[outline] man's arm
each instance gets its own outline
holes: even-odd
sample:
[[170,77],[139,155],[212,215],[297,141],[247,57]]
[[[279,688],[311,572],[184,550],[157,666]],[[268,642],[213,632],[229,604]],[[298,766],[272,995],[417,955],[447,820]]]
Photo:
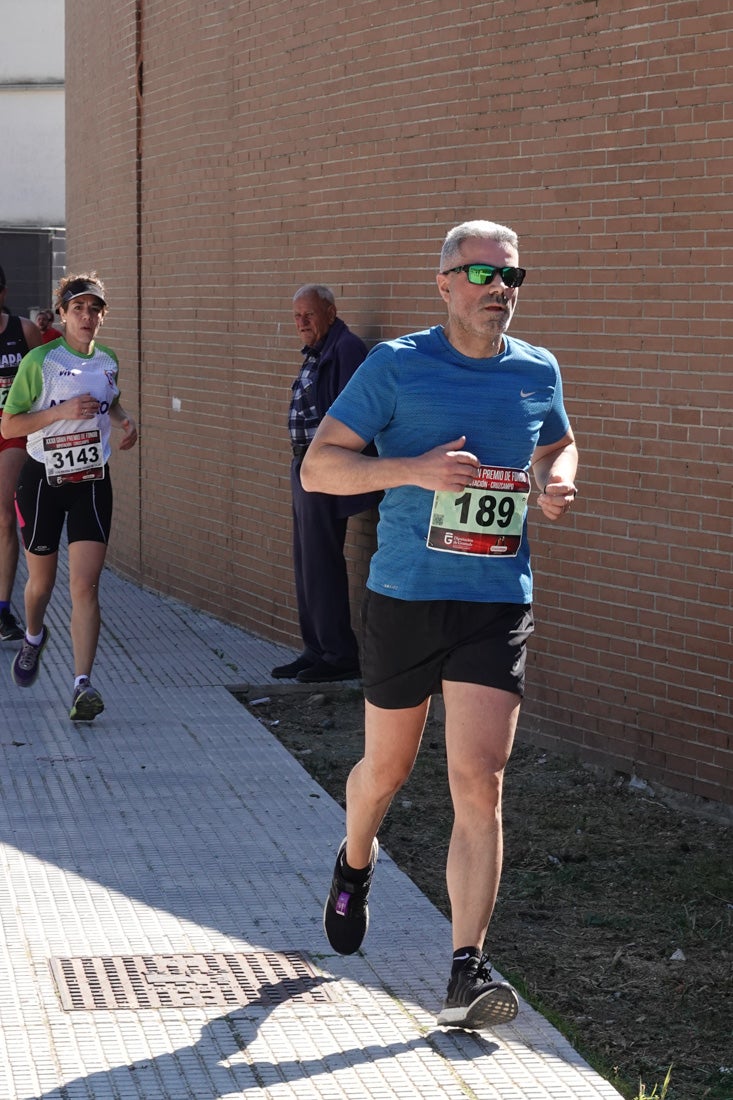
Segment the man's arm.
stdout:
[[27,345],[29,350],[39,346],[43,343],[43,338],[39,328],[33,322],[26,318],[21,318],[21,325]]
[[532,460],[532,469],[537,486],[541,491],[538,501],[545,517],[553,521],[561,517],[569,508],[576,496],[575,479],[578,463],[578,454],[572,431],[570,431],[557,443],[549,446],[536,448]]
[[352,495],[388,489],[408,484],[431,490],[463,490],[474,475],[479,463],[475,456],[461,449],[465,443],[465,436],[414,457],[393,458],[368,455],[361,453],[368,442],[332,416],[326,415],[319,427],[301,465],[301,481],[304,489],[336,495]]

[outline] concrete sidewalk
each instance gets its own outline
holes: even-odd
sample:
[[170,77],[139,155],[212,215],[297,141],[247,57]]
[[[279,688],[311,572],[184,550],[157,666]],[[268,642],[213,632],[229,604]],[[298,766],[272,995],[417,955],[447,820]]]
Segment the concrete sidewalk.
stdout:
[[[226,685],[248,683],[266,688],[270,668],[294,653],[104,572],[102,595],[104,626],[94,678],[107,706],[95,723],[74,724],[67,718],[72,685],[66,578],[61,572],[47,621],[51,631],[38,682],[25,692],[11,684],[10,666],[17,644],[0,645],[3,716],[0,786],[0,922],[0,1100],[201,1100],[394,1097],[463,1100],[617,1100],[619,1093],[597,1075],[541,1016],[523,1003],[517,1020],[488,1034],[447,1031],[434,1025],[446,984],[450,942],[448,923],[382,852],[370,902],[371,926],[362,954],[343,959],[332,952],[321,929],[322,908],[343,826],[343,812],[264,727],[233,698]],[[21,612],[23,576],[18,575],[16,606]]]

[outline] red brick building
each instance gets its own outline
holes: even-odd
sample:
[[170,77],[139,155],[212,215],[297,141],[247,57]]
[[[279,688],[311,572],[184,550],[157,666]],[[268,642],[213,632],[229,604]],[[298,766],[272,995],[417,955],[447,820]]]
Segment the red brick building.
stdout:
[[[413,6],[366,0],[353,10],[314,0],[245,2],[121,0],[102,9],[92,0],[67,0],[68,253],[70,270],[95,266],[107,281],[112,305],[104,336],[120,352],[125,403],[140,414],[140,452],[116,461],[117,510],[113,560],[126,574],[262,635],[298,644],[291,566],[286,411],[299,350],[290,315],[291,292],[306,280],[326,281],[337,293],[342,318],[370,343],[443,319],[434,279],[441,238],[450,225],[476,215],[511,224],[520,234],[522,263],[529,269],[512,332],[555,351],[563,369],[567,402],[582,451],[581,493],[571,520],[554,528],[532,510],[538,629],[531,655],[523,728],[544,744],[707,798],[732,802],[731,607],[733,484],[731,317],[733,134],[731,0],[655,1],[632,7],[620,1],[481,3],[427,0]],[[370,520],[353,524],[350,551],[357,597],[374,534]]]

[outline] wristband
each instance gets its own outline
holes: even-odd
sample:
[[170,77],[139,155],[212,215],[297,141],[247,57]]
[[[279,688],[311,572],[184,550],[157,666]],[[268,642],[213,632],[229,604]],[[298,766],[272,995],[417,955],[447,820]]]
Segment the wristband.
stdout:
[[[578,495],[578,491],[577,487],[573,486],[565,495],[572,495],[573,499]],[[543,494],[547,495],[547,491],[549,484],[547,482],[543,490]]]

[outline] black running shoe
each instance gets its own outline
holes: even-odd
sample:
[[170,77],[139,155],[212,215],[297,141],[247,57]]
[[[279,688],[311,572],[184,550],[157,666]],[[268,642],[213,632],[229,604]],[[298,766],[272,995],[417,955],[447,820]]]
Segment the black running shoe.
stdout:
[[338,682],[346,680],[359,679],[362,674],[358,663],[342,665],[336,665],[326,661],[318,660],[297,674],[297,680],[301,683],[325,683]]
[[24,639],[23,644],[15,656],[11,666],[11,674],[14,681],[19,687],[30,687],[35,681],[38,675],[41,655],[49,637],[49,629],[44,625],[42,641],[36,646]]
[[91,684],[88,678],[85,678],[74,690],[69,716],[73,721],[91,721],[104,710],[104,703],[100,694]]
[[508,1023],[516,1017],[519,1009],[518,994],[508,982],[492,980],[487,956],[482,954],[481,958],[472,957],[450,980],[443,1007],[437,1019],[439,1025],[475,1030]]
[[337,953],[347,955],[355,953],[361,946],[369,926],[368,896],[379,850],[378,840],[374,838],[366,881],[356,884],[343,877],[343,863],[347,839],[343,840],[338,853],[330,892],[324,910],[323,923],[325,932],[330,944]]
[[298,674],[308,669],[316,663],[316,659],[309,656],[304,653],[291,662],[283,665],[277,666],[271,670],[271,676],[276,679],[281,679],[296,678]]
[[0,641],[18,641],[24,639],[24,630],[19,625],[13,614],[5,607],[0,610]]

